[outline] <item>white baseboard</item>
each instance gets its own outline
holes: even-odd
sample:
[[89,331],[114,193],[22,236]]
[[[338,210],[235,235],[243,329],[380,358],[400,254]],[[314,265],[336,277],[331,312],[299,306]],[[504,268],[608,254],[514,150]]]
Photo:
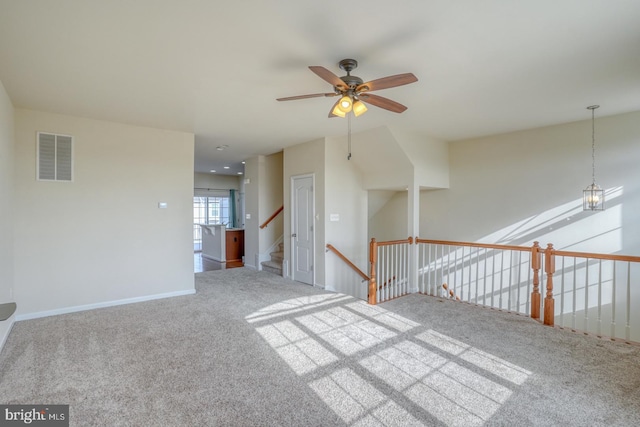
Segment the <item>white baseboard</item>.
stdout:
[[189,289],[191,290],[178,291],[160,294],[150,295],[124,299],[77,306],[67,307],[58,309],[39,312],[23,314],[16,316],[16,321],[28,320],[33,319],[57,315],[108,307],[135,303],[180,296],[191,295],[196,293],[195,289]]
[[15,322],[15,314],[10,317],[10,318],[3,321],[1,325],[2,327],[0,330],[1,335],[0,336],[0,352],[1,352],[12,329],[13,325]]
[[204,253],[200,255],[204,258],[209,259],[222,263],[226,262],[226,259],[219,258],[211,255],[205,254]]

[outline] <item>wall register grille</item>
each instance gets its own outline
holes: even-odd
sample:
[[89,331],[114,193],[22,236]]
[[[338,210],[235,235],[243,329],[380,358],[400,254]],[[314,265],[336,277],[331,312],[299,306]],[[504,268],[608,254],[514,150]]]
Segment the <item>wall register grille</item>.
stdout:
[[61,135],[38,132],[37,137],[37,179],[45,181],[67,181],[69,182],[73,180],[73,137],[66,135]]

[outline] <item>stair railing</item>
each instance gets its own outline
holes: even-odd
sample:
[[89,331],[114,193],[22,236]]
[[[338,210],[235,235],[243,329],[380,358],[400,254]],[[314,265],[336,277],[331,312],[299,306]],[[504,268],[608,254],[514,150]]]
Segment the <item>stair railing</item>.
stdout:
[[363,279],[363,281],[370,281],[370,278],[361,270],[354,264],[350,260],[331,244],[326,245],[326,249],[334,253]]
[[550,249],[544,253],[550,253],[553,264],[549,278],[554,280],[557,285],[555,291],[552,285],[547,284],[547,293],[552,292],[560,302],[548,315],[554,317],[560,327],[596,335],[622,339],[628,342],[640,342],[640,331],[633,331],[631,326],[640,324],[640,314],[637,309],[632,311],[632,295],[637,295],[640,278],[640,257],[555,250],[550,244]]
[[[418,239],[415,240],[418,246],[418,291],[432,296],[449,297],[452,291],[461,301],[523,314],[535,318],[540,318],[540,294],[539,290],[540,248],[536,242],[532,247]],[[447,288],[443,289],[442,284],[447,284]]]
[[[640,279],[640,257],[555,250],[552,244],[543,249],[536,241],[531,247],[417,239],[418,261],[418,291],[425,294],[449,298],[453,295],[464,302],[522,314],[542,321],[545,325],[561,327],[596,335],[636,342],[640,341],[640,331],[632,331],[632,325],[640,324],[640,312],[631,310],[633,288]],[[544,299],[541,293],[541,286],[544,290]]]
[[277,217],[279,213],[283,211],[284,207],[285,206],[282,206],[276,210],[259,228],[262,229],[266,228],[269,224],[270,223]]
[[[411,248],[414,239],[410,237],[408,239],[400,240],[378,242],[375,238],[371,238],[369,251],[370,257],[370,277],[368,303],[375,304],[390,300],[409,293],[410,260]],[[380,287],[376,283],[381,283]]]

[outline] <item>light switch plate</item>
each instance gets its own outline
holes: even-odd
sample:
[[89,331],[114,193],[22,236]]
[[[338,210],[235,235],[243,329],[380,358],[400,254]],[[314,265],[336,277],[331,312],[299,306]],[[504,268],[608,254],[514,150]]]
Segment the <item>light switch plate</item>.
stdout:
[[158,204],[158,208],[161,209],[166,209],[168,206],[167,202],[159,202]]

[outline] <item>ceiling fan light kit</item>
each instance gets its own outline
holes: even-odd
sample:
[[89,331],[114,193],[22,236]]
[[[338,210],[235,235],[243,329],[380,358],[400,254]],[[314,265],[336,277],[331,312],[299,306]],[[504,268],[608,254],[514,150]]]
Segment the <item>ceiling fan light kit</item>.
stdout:
[[372,91],[391,88],[416,82],[417,78],[411,73],[399,74],[365,82],[360,77],[351,75],[351,71],[359,66],[355,59],[343,59],[338,64],[340,69],[346,71],[347,75],[340,77],[322,66],[309,66],[309,69],[321,78],[333,86],[333,92],[303,95],[281,98],[276,101],[286,101],[320,97],[327,97],[340,96],[339,100],[335,102],[329,111],[329,118],[335,117],[348,118],[348,154],[347,159],[351,160],[351,112],[357,117],[365,113],[368,109],[365,103],[371,104],[380,108],[397,113],[403,113],[407,107],[389,99],[368,93]]
[[366,103],[397,113],[402,113],[407,107],[389,99],[369,93],[377,90],[386,89],[413,83],[419,80],[411,73],[399,74],[365,82],[360,77],[351,75],[351,71],[358,67],[358,62],[353,59],[343,59],[338,64],[340,69],[345,70],[347,75],[340,77],[322,66],[309,66],[309,69],[321,78],[333,86],[333,92],[294,96],[276,99],[280,101],[286,101],[319,97],[326,97],[341,96],[340,100],[331,107],[329,117],[344,117],[352,111],[356,117],[367,111]]

